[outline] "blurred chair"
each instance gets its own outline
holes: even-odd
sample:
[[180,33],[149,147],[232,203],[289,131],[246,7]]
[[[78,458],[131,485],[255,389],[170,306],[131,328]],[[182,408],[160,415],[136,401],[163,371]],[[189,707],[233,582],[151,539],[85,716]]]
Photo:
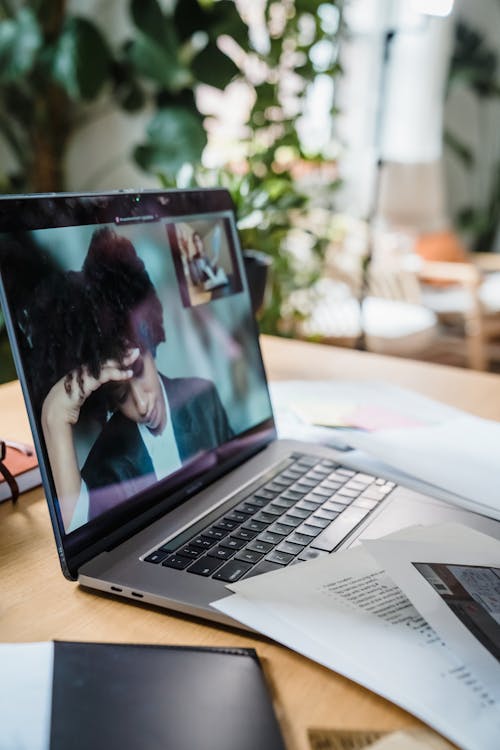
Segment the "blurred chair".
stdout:
[[464,345],[467,365],[472,369],[483,370],[489,369],[492,358],[500,354],[500,254],[474,254],[462,261],[420,260],[418,271],[422,289],[421,296],[422,302],[437,315],[443,329],[449,340],[453,337]]
[[290,299],[290,304],[298,313],[294,333],[300,337],[337,345],[356,346],[362,342],[365,348],[373,352],[413,358],[422,357],[436,340],[438,333],[437,316],[418,302],[419,288],[417,275],[402,268],[389,268],[384,264],[370,269],[367,281],[367,294],[361,299],[362,274],[361,267],[347,279],[344,266],[340,271],[333,265],[329,265],[329,277],[321,279],[312,289],[295,292]]

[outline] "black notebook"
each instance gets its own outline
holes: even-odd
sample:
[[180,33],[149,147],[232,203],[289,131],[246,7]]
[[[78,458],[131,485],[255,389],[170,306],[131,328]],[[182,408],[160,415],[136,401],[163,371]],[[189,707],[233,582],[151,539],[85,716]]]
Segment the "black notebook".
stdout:
[[[253,649],[215,649],[207,648],[55,642],[53,651],[52,692],[48,749],[56,750],[163,750],[285,750],[260,662]],[[0,746],[2,746],[2,730],[0,724]]]

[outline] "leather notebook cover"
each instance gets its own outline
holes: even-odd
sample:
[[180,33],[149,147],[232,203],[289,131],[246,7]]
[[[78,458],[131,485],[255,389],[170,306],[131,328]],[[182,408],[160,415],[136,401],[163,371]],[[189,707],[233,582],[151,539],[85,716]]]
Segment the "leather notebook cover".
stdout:
[[136,645],[55,642],[50,750],[109,750],[116,748],[128,750],[285,750],[260,662],[253,649],[221,649]]

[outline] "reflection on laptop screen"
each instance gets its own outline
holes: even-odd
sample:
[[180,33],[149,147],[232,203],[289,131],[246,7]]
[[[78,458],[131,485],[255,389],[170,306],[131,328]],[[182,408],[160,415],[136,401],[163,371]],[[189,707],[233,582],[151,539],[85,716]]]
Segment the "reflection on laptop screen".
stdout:
[[[139,222],[122,218],[109,223],[35,229],[5,236],[12,250],[29,247],[32,268],[37,269],[19,291],[14,322],[29,391],[49,462],[61,530],[67,535],[121,506],[133,509],[134,500],[158,489],[168,490],[228,459],[245,444],[243,438],[272,416],[231,212],[223,211]],[[4,283],[9,297],[14,282],[3,268]]]

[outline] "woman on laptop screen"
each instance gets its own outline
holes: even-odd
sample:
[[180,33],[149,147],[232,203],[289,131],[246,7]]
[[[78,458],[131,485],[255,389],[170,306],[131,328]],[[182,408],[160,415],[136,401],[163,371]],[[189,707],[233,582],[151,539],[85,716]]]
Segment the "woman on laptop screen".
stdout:
[[[41,421],[65,529],[68,533],[178,470],[187,461],[228,441],[233,434],[216,388],[210,380],[194,377],[169,378],[157,369],[156,349],[165,339],[162,306],[143,262],[128,239],[107,228],[94,231],[82,270],[63,273],[49,279],[36,304],[47,347],[35,347],[31,355],[41,360],[33,363],[33,371],[43,373],[41,386],[43,391]],[[103,425],[80,470],[75,442],[74,430],[84,411],[90,412],[94,421],[101,415]],[[61,306],[65,308],[64,315],[58,314]]]

